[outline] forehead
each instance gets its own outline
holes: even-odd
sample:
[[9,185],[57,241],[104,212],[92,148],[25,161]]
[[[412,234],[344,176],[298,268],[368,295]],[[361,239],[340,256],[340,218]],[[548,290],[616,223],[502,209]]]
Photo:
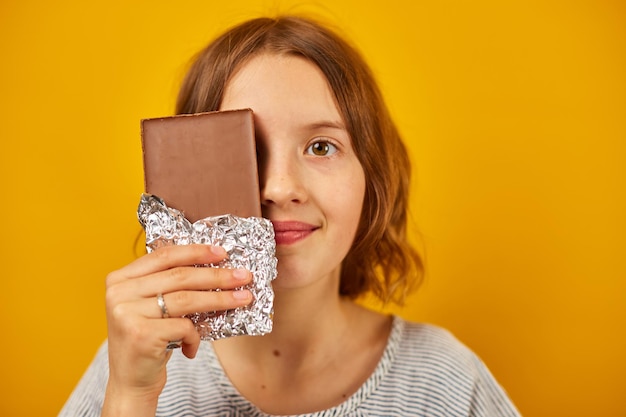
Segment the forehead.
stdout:
[[221,106],[222,110],[242,108],[252,108],[256,116],[262,119],[275,120],[290,119],[310,122],[314,119],[330,120],[341,123],[341,118],[335,100],[334,95],[327,80],[322,72],[314,63],[300,56],[289,54],[263,53],[253,57],[242,65],[233,75],[226,86]]

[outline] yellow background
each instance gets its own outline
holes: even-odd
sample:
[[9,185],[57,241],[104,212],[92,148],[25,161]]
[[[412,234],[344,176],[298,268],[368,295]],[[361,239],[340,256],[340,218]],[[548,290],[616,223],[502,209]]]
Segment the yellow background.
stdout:
[[221,30],[238,21],[262,13],[281,11],[312,12],[341,27],[369,59],[409,147],[416,167],[411,210],[425,248],[428,271],[426,282],[402,313],[407,318],[432,322],[447,327],[481,356],[526,416],[626,416],[625,386],[626,354],[626,5],[621,1],[392,0],[365,6],[363,0],[291,1],[59,1],[5,0],[0,5],[0,175],[1,181],[0,384],[2,416],[55,416],[106,334],[103,303],[104,275],[135,258],[134,240],[140,229],[134,215],[142,185],[139,119],[171,114],[177,85],[190,56]]

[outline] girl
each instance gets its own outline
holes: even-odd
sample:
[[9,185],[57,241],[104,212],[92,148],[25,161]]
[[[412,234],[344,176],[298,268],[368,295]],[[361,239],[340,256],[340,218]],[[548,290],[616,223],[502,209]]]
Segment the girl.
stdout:
[[[253,19],[228,31],[199,54],[182,85],[177,106],[177,114],[245,108],[254,110],[263,215],[274,223],[279,273],[275,281],[274,330],[266,336],[230,338],[203,344],[186,314],[239,307],[252,302],[247,290],[233,290],[252,279],[249,271],[191,267],[221,261],[225,255],[223,248],[200,245],[164,247],[108,275],[106,300],[109,337],[60,415],[147,416],[207,415],[236,416],[298,415],[324,416],[517,416],[516,410],[479,358],[444,330],[371,311],[356,304],[353,299],[370,291],[384,301],[399,301],[418,283],[422,268],[420,258],[406,240],[409,158],[372,76],[359,54],[336,34],[309,20],[295,17]],[[166,350],[169,341],[182,340],[182,350]],[[162,316],[165,304],[170,316]]]

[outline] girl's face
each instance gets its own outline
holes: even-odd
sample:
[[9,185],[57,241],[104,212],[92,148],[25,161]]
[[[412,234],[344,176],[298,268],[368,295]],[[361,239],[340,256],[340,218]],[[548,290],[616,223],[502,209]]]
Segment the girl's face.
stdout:
[[298,56],[266,53],[254,57],[238,70],[226,87],[220,110],[252,108],[254,115],[259,161],[261,196],[263,215],[273,221],[276,237],[278,265],[278,277],[274,284],[274,288],[299,288],[319,282],[329,282],[321,278],[329,277],[338,282],[341,263],[352,244],[360,218],[365,190],[365,177],[325,77],[316,65]]

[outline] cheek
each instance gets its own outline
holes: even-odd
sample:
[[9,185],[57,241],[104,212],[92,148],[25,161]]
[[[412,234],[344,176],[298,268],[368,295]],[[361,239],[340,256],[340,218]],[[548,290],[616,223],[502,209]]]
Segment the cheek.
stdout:
[[333,206],[335,207],[334,211],[338,221],[341,221],[345,228],[345,232],[352,238],[358,225],[361,215],[365,191],[365,183],[362,172],[359,172],[351,176],[352,180],[340,185],[335,183],[333,194],[333,198],[328,200],[334,200]]

